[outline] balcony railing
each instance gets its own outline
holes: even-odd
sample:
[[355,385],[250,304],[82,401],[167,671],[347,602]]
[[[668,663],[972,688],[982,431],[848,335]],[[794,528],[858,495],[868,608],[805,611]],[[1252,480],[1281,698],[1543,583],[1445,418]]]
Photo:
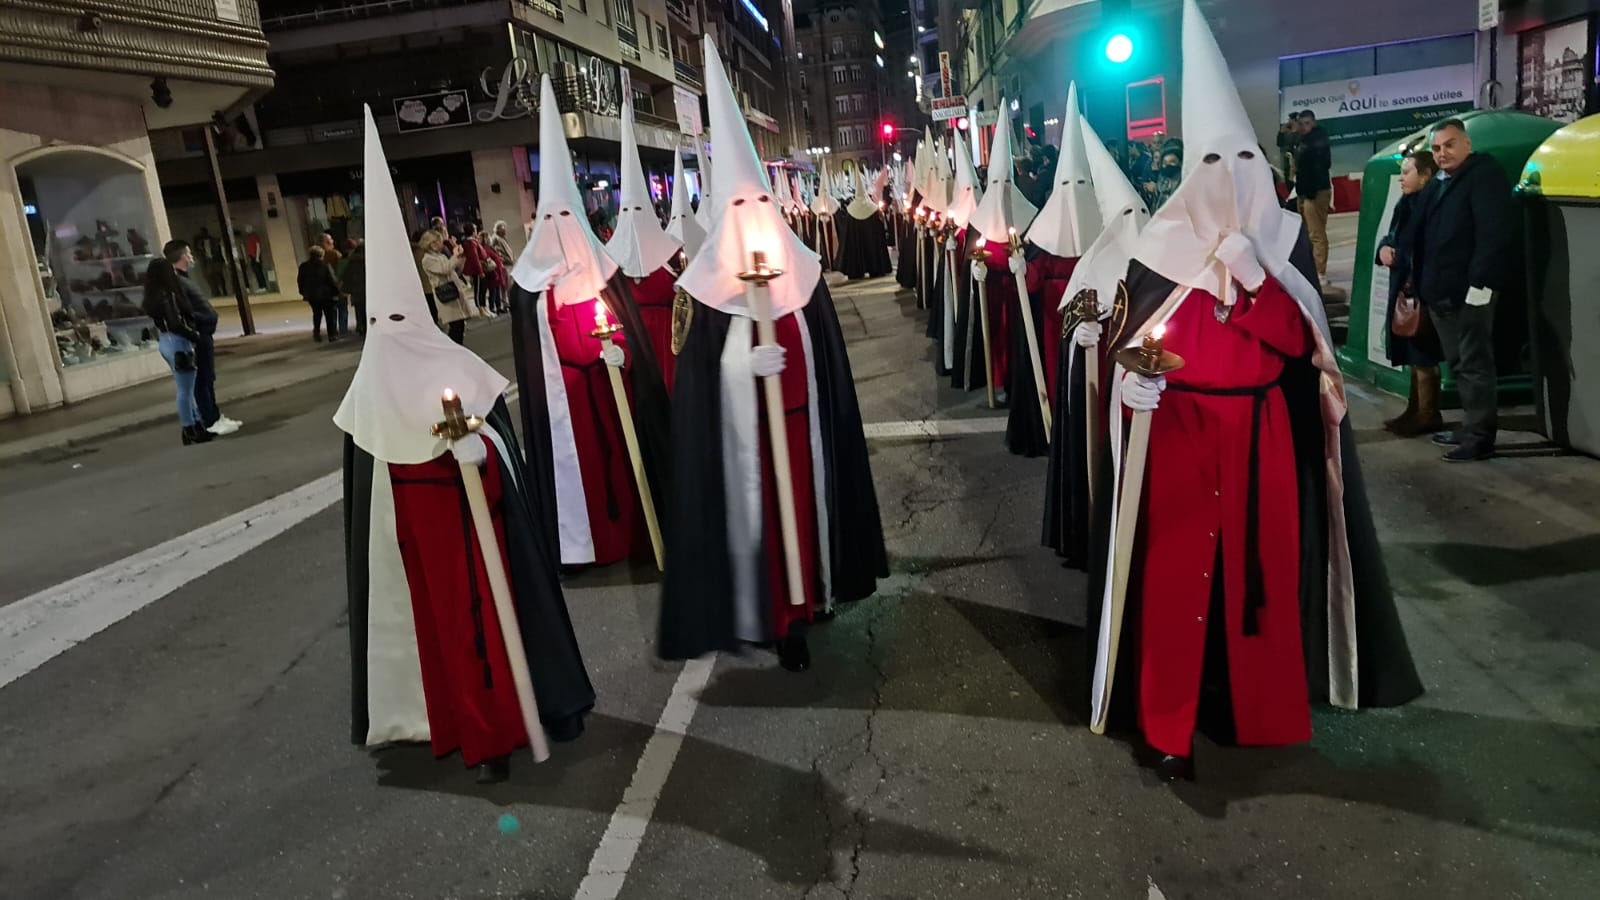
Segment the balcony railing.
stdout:
[[690,29],[697,28],[694,9],[684,0],[666,0],[666,7],[669,13],[669,17],[676,20],[680,24]]
[[691,64],[675,60],[674,67],[678,80],[688,86],[700,89],[704,86],[702,73],[700,68]]

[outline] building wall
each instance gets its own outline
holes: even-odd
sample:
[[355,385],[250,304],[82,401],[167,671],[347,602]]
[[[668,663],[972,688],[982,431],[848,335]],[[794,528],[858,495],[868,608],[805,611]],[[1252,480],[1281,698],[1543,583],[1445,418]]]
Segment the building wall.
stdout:
[[472,152],[472,160],[478,191],[480,216],[484,229],[492,229],[497,219],[507,222],[508,240],[514,253],[519,254],[525,241],[523,224],[532,219],[534,208],[533,192],[524,189],[516,164],[516,156],[527,152],[523,146],[498,150],[482,150]]

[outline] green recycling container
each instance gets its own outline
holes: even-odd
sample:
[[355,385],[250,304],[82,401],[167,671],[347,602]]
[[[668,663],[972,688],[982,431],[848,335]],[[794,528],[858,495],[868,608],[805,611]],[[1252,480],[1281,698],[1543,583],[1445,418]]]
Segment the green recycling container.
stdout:
[[[1388,364],[1385,325],[1389,285],[1387,268],[1375,264],[1376,243],[1388,231],[1393,207],[1400,196],[1399,178],[1403,156],[1411,150],[1427,148],[1433,122],[1395,142],[1372,157],[1364,169],[1347,340],[1338,351],[1339,364],[1348,377],[1371,383],[1386,391],[1404,396],[1409,388],[1409,372]],[[1495,344],[1501,405],[1527,402],[1531,393],[1527,306],[1519,245],[1507,289],[1496,297]],[[1477,152],[1487,152],[1504,168],[1509,182],[1516,183],[1530,156],[1562,123],[1514,110],[1474,110],[1454,116],[1462,120]],[[1454,402],[1453,382],[1446,370],[1444,384],[1449,402]],[[1506,222],[1507,229],[1522,229],[1520,221]]]
[[1533,395],[1543,433],[1559,446],[1600,457],[1600,121],[1596,114],[1563,127],[1541,144],[1525,165],[1517,190],[1523,211],[1530,336],[1533,349]]

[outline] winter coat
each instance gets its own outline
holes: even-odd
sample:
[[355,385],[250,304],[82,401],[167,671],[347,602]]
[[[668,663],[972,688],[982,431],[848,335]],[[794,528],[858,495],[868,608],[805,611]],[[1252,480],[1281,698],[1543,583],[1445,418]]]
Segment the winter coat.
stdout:
[[1413,278],[1422,301],[1430,307],[1451,310],[1462,308],[1469,288],[1507,289],[1510,273],[1508,261],[1518,229],[1513,217],[1513,199],[1509,181],[1497,162],[1485,153],[1472,153],[1450,178],[1438,177],[1422,191],[1420,203],[1422,221]]
[[[426,290],[435,296],[440,323],[448,323],[467,319],[479,314],[470,287],[460,275],[464,262],[464,255],[451,256],[441,252],[425,252],[420,259],[421,266],[427,279]],[[455,283],[460,296],[458,300],[449,304],[438,299],[438,287],[447,282]]]

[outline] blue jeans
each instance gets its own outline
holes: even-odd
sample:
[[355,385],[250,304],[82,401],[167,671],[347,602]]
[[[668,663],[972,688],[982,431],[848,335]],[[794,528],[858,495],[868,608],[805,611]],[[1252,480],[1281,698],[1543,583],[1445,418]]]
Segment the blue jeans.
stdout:
[[173,372],[177,390],[176,402],[178,417],[182,426],[189,427],[199,424],[200,418],[195,397],[197,371],[182,372],[177,370],[175,362],[177,353],[182,352],[195,353],[195,348],[189,340],[179,335],[163,331],[159,336],[159,351]]

